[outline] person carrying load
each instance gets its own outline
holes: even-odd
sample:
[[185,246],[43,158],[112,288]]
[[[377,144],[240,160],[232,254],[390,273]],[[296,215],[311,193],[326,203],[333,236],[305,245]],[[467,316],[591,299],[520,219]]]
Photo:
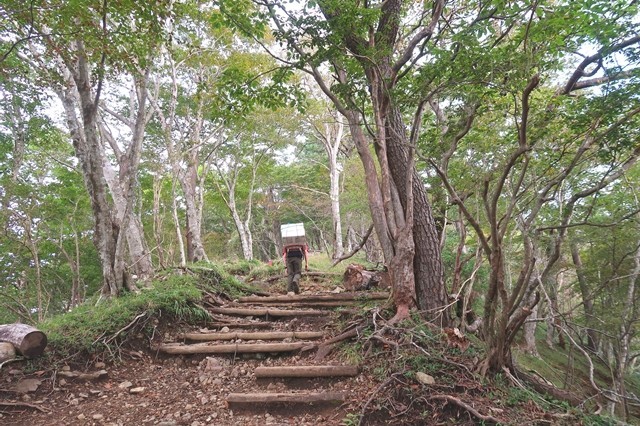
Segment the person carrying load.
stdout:
[[283,247],[282,252],[283,260],[287,270],[288,279],[287,292],[292,292],[296,294],[300,293],[299,284],[302,272],[302,260],[305,259],[305,270],[308,270],[308,248],[306,240],[305,232],[303,223],[293,223],[291,224],[285,224],[281,225],[281,234]]
[[299,284],[302,271],[302,260],[305,259],[305,270],[308,271],[307,247],[306,244],[292,244],[284,247],[283,252],[283,259],[286,266],[288,277],[288,282],[287,291],[299,294],[300,292]]

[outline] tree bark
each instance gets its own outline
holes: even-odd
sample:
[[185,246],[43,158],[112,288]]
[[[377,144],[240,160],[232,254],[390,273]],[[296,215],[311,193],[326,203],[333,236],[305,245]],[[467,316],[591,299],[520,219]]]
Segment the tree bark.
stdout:
[[[99,140],[97,118],[97,106],[91,90],[91,78],[89,74],[89,66],[82,42],[75,41],[77,57],[75,63],[66,63],[67,70],[73,82],[73,86],[67,86],[62,98],[66,113],[67,122],[77,157],[82,167],[84,182],[89,194],[94,218],[94,243],[96,247],[102,268],[103,283],[102,290],[102,295],[117,296],[128,279],[124,265],[124,253],[117,250],[117,244],[120,237],[121,227],[116,218],[106,190],[108,186],[105,177],[103,162],[102,148]],[[82,116],[82,127],[76,118],[75,105],[76,95],[73,90],[75,87]]]
[[448,302],[446,289],[444,283],[444,271],[441,258],[440,243],[436,225],[424,185],[415,168],[406,169],[409,155],[408,151],[409,141],[404,130],[406,126],[403,122],[400,111],[394,107],[389,114],[389,139],[388,146],[389,166],[398,190],[403,207],[406,211],[406,198],[408,188],[403,184],[407,179],[407,173],[413,173],[412,186],[414,215],[411,234],[415,244],[415,254],[413,258],[413,271],[415,278],[415,294],[418,307],[430,320],[445,326],[450,325],[450,312],[444,308]]

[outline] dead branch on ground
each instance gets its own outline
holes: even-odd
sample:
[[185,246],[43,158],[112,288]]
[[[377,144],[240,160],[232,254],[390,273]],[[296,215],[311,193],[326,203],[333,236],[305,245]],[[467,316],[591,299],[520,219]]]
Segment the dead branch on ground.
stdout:
[[464,402],[459,399],[449,395],[442,394],[438,395],[433,395],[427,398],[430,400],[443,400],[447,402],[455,405],[466,410],[480,420],[484,422],[490,422],[498,424],[501,422],[498,419],[490,415],[484,415],[480,413],[474,408],[470,405]]
[[9,407],[21,407],[32,408],[41,412],[45,413],[49,413],[50,411],[36,405],[23,402],[0,401],[0,406]]

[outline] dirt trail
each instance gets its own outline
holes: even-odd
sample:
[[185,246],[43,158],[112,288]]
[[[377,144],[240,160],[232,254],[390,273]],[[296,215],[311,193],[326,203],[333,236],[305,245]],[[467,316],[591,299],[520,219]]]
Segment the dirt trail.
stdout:
[[[191,425],[341,425],[348,413],[357,410],[358,396],[368,394],[371,381],[361,374],[358,367],[333,359],[316,360],[317,346],[337,332],[333,322],[340,317],[340,309],[353,309],[353,303],[370,293],[357,294],[355,299],[344,294],[333,297],[332,293],[308,292],[299,296],[250,297],[211,308],[215,323],[202,328],[181,331],[169,330],[148,343],[141,334],[135,347],[120,348],[123,362],[108,366],[88,360],[86,366],[65,372],[44,371],[26,376],[18,366],[11,368],[4,367],[0,373],[0,424],[15,425]],[[95,373],[102,370],[108,373],[101,378],[71,377],[76,373]],[[37,391],[17,391],[16,386],[28,383]]]

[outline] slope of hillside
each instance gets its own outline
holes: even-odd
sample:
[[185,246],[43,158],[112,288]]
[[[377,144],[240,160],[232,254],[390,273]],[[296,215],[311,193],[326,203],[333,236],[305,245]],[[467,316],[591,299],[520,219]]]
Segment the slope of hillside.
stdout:
[[[478,346],[464,337],[442,332],[421,322],[418,317],[394,327],[384,323],[392,315],[387,309],[387,295],[375,289],[353,293],[342,292],[334,274],[309,274],[303,279],[301,296],[284,295],[284,279],[251,277],[252,289],[216,269],[202,268],[184,271],[178,285],[166,285],[131,298],[138,300],[135,310],[128,310],[130,302],[115,302],[116,309],[102,317],[98,308],[87,310],[84,317],[75,313],[75,320],[48,325],[53,341],[46,357],[36,361],[20,361],[3,365],[0,374],[0,423],[15,425],[277,425],[538,424],[610,424],[605,418],[588,415],[566,403],[543,397],[507,375],[489,381],[473,373],[481,353]],[[81,331],[82,324],[93,322],[109,328]],[[58,334],[71,336],[77,333],[75,346]],[[118,322],[114,311],[123,314]],[[245,297],[253,292],[260,296]]]

